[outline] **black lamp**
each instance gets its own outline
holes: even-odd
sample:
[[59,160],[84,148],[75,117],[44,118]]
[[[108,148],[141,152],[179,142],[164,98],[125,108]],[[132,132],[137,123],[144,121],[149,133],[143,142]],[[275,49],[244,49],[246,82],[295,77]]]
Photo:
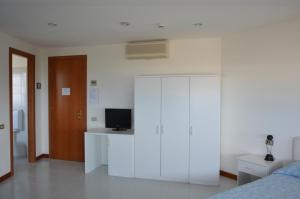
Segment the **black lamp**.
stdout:
[[266,141],[265,141],[267,152],[266,157],[265,155],[265,160],[268,161],[274,161],[274,156],[272,154],[272,148],[274,144],[273,137],[272,135],[268,135]]

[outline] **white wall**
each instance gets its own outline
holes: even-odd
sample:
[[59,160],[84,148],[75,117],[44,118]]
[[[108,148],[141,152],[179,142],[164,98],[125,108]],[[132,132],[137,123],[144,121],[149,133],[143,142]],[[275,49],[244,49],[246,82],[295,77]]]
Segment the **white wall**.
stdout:
[[48,147],[49,143],[48,134],[48,83],[48,58],[44,50],[40,49],[36,57],[36,76],[35,78],[36,82],[42,83],[41,84],[41,89],[36,89],[36,99],[36,152],[37,156],[41,154],[49,154]]
[[299,76],[300,72],[300,20],[275,25],[246,32],[225,36],[222,40],[222,71],[223,75],[222,102],[222,145],[221,149],[222,157],[222,169],[234,173],[236,172],[236,156],[245,153],[249,153],[266,154],[264,142],[267,134],[271,134],[275,136],[274,154],[276,158],[291,159],[291,145],[292,137],[300,135],[300,80]]
[[[154,74],[219,73],[221,64],[223,81],[222,96],[221,169],[232,173],[236,173],[236,156],[246,153],[265,154],[265,148],[264,141],[267,134],[273,134],[275,138],[274,156],[278,158],[291,159],[291,139],[298,134],[299,126],[297,120],[300,115],[299,103],[300,95],[297,91],[299,87],[300,79],[296,76],[300,73],[299,64],[300,51],[299,28],[299,20],[291,22],[282,23],[245,32],[224,36],[221,44],[219,39],[179,40],[171,41],[170,49],[171,59],[162,60],[126,60],[124,56],[124,45],[115,45],[54,49],[49,49],[48,54],[53,56],[60,55],[88,54],[88,80],[97,79],[100,85],[101,97],[99,106],[89,105],[88,112],[88,119],[93,116],[97,116],[99,121],[95,122],[88,121],[88,127],[100,126],[104,125],[103,107],[133,107],[133,76],[140,74]],[[48,143],[46,135],[44,143]]]
[[[291,159],[291,140],[293,136],[299,136],[300,100],[300,76],[300,20],[288,22],[257,29],[251,31],[224,36],[221,43],[221,39],[176,40],[170,42],[170,59],[148,60],[126,60],[124,54],[124,44],[39,50],[30,45],[0,33],[0,92],[0,123],[3,122],[6,126],[5,130],[0,131],[0,176],[9,171],[8,99],[8,61],[8,47],[11,46],[37,55],[36,81],[42,83],[42,89],[36,91],[37,125],[37,154],[48,153],[48,91],[47,56],[88,54],[88,80],[97,79],[101,92],[100,105],[88,105],[88,127],[104,126],[103,108],[108,107],[133,107],[133,76],[141,74],[171,74],[219,73],[222,65],[223,82],[222,91],[222,107],[221,168],[226,171],[236,173],[236,156],[245,153],[265,154],[264,140],[267,133],[275,136],[274,156],[280,158]],[[92,116],[98,116],[98,122],[89,121]]]
[[[100,105],[94,105],[88,104],[88,128],[104,126],[104,107],[133,108],[134,88],[134,76],[145,74],[219,74],[221,70],[221,40],[218,38],[206,38],[208,39],[186,40],[174,40],[170,41],[170,59],[140,60],[127,60],[125,57],[125,45],[123,44],[82,47],[48,49],[47,55],[52,56],[86,54],[88,57],[88,85],[90,80],[98,80],[100,92]],[[47,67],[45,64],[42,73],[43,80],[45,87],[42,95],[44,107],[48,107],[46,99],[48,94],[45,89],[47,82]],[[48,152],[48,131],[44,130],[43,135],[44,154]],[[48,119],[46,112],[44,112],[43,125],[43,129],[47,129]],[[98,121],[93,123],[90,119],[92,117],[97,117]]]
[[5,129],[0,131],[0,176],[7,174],[10,170],[10,147],[9,124],[9,116],[8,118],[9,112],[9,67],[8,69],[9,47],[15,48],[34,54],[39,54],[39,50],[35,47],[31,45],[9,36],[5,34],[0,32],[0,90],[0,123],[3,123],[5,125]]

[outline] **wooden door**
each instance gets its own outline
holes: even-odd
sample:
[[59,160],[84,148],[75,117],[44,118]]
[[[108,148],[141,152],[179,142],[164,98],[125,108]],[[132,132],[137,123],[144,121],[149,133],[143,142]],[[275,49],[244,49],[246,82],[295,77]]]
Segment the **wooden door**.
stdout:
[[135,148],[135,173],[136,177],[147,178],[155,178],[160,177],[160,129],[161,97],[161,78],[157,77],[138,77],[135,81]]
[[50,158],[55,159],[74,161],[84,161],[84,133],[86,130],[86,87],[87,83],[86,70],[87,58],[85,55],[79,56],[50,57],[48,61],[49,63],[49,122],[50,144]]
[[166,77],[162,79],[162,115],[161,122],[162,120],[161,139],[161,170],[162,176],[171,180],[188,181],[189,157],[189,77]]
[[191,77],[190,82],[190,123],[191,127],[190,136],[190,182],[195,183],[215,185],[218,184],[220,165],[220,79],[216,76],[204,76],[202,77]]

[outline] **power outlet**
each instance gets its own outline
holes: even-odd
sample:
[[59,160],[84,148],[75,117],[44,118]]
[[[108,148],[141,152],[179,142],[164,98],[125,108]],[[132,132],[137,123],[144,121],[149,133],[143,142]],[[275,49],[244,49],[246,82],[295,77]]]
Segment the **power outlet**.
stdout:
[[0,124],[0,130],[1,130],[5,129],[5,125],[4,124]]
[[97,121],[97,117],[91,117],[91,121],[96,122]]

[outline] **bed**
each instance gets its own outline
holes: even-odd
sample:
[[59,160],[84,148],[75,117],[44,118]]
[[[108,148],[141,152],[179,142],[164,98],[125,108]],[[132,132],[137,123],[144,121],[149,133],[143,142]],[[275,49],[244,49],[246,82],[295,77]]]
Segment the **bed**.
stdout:
[[294,162],[285,167],[280,169],[276,171],[271,175],[267,177],[261,179],[241,186],[230,190],[223,193],[218,194],[211,197],[208,199],[300,199],[300,137],[298,137],[293,139],[293,156]]

